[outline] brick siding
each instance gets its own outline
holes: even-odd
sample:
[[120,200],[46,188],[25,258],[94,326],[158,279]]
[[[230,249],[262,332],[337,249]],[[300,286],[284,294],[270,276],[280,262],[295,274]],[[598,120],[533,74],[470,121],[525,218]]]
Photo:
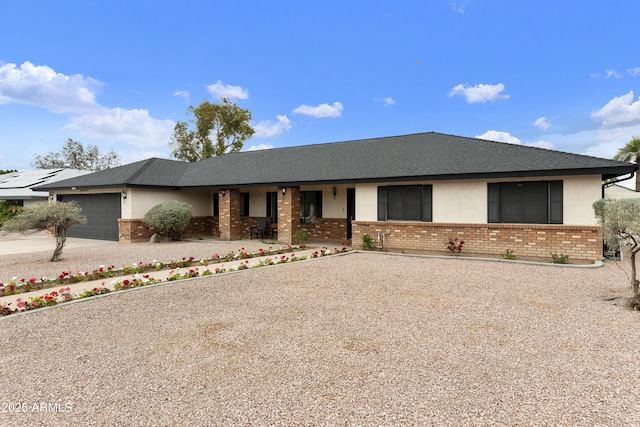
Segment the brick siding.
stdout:
[[315,224],[299,224],[298,229],[302,228],[307,230],[310,240],[346,240],[347,236],[347,219],[325,218],[316,218]]
[[461,239],[465,241],[463,252],[476,254],[501,255],[509,248],[518,257],[550,258],[552,253],[569,255],[570,260],[583,260],[590,261],[602,259],[602,239],[597,226],[544,225],[526,224],[456,224],[413,222],[381,222],[353,221],[353,248],[360,248],[363,234],[369,234],[375,241],[379,233],[391,232],[384,239],[384,247],[388,249],[439,252],[448,254],[446,247],[450,237]]
[[[125,243],[130,243],[148,241],[152,235],[156,233],[163,237],[166,237],[165,233],[148,226],[142,219],[122,219],[118,219],[119,229],[119,241]],[[209,216],[192,217],[191,222],[185,229],[183,236],[186,237],[211,236],[217,228],[217,219]]]

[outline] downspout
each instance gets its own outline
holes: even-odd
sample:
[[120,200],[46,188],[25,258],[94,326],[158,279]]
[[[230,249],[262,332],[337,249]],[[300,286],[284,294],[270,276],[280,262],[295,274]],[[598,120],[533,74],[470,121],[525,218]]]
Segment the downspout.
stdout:
[[616,184],[619,182],[625,181],[633,178],[636,172],[632,172],[628,177],[618,179],[610,181],[607,182],[602,184],[602,193],[601,197],[605,199],[605,188],[612,185]]

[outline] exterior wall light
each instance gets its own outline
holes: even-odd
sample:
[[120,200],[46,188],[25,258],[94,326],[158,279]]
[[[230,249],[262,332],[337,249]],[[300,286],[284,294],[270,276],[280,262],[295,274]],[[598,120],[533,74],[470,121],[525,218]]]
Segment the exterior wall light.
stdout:
[[123,190],[122,193],[122,199],[125,200],[127,199],[127,194],[126,190]]
[[222,197],[225,197],[226,193],[226,189],[222,189],[221,191]]
[[336,199],[337,191],[336,187],[334,186],[332,190],[332,192],[334,200]]
[[281,191],[282,191],[282,192],[283,197],[286,193],[286,187],[283,187]]

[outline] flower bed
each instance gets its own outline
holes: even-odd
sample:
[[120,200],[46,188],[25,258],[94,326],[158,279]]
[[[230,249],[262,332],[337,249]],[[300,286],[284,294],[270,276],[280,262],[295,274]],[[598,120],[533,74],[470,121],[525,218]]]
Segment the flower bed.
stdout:
[[[28,301],[18,298],[14,308],[11,303],[1,303],[0,308],[0,316],[47,307],[74,300],[158,283],[162,281],[143,273],[151,271],[169,270],[166,281],[174,281],[248,269],[332,255],[347,252],[347,247],[329,249],[325,247],[307,256],[296,256],[294,250],[305,249],[305,245],[282,247],[274,250],[271,246],[266,250],[260,249],[254,253],[246,253],[243,248],[237,252],[233,251],[223,256],[216,254],[210,259],[202,259],[197,262],[204,268],[194,266],[195,261],[194,257],[184,258],[180,261],[173,260],[167,263],[162,263],[155,260],[149,263],[139,262],[120,268],[100,266],[92,272],[76,273],[64,272],[55,279],[13,279],[6,285],[0,284],[0,297],[52,287],[62,284],[71,284],[83,281],[90,281],[133,274],[133,278],[117,277],[111,281],[112,291],[103,281],[101,286],[86,290],[77,295],[72,294],[70,287],[64,287],[40,296],[30,297]],[[238,265],[225,268],[223,263],[240,260]],[[256,257],[264,257],[251,265],[249,259]],[[211,270],[209,264],[221,264]]]

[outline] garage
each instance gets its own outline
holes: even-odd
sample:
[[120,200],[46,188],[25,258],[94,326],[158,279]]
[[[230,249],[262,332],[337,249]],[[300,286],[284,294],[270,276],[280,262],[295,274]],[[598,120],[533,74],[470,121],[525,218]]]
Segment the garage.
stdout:
[[74,201],[81,207],[87,219],[87,223],[83,225],[75,225],[70,228],[68,232],[68,237],[73,237],[104,240],[118,241],[119,237],[118,220],[121,216],[121,204],[120,193],[108,193],[104,194],[62,195],[58,195],[58,200],[63,202]]

